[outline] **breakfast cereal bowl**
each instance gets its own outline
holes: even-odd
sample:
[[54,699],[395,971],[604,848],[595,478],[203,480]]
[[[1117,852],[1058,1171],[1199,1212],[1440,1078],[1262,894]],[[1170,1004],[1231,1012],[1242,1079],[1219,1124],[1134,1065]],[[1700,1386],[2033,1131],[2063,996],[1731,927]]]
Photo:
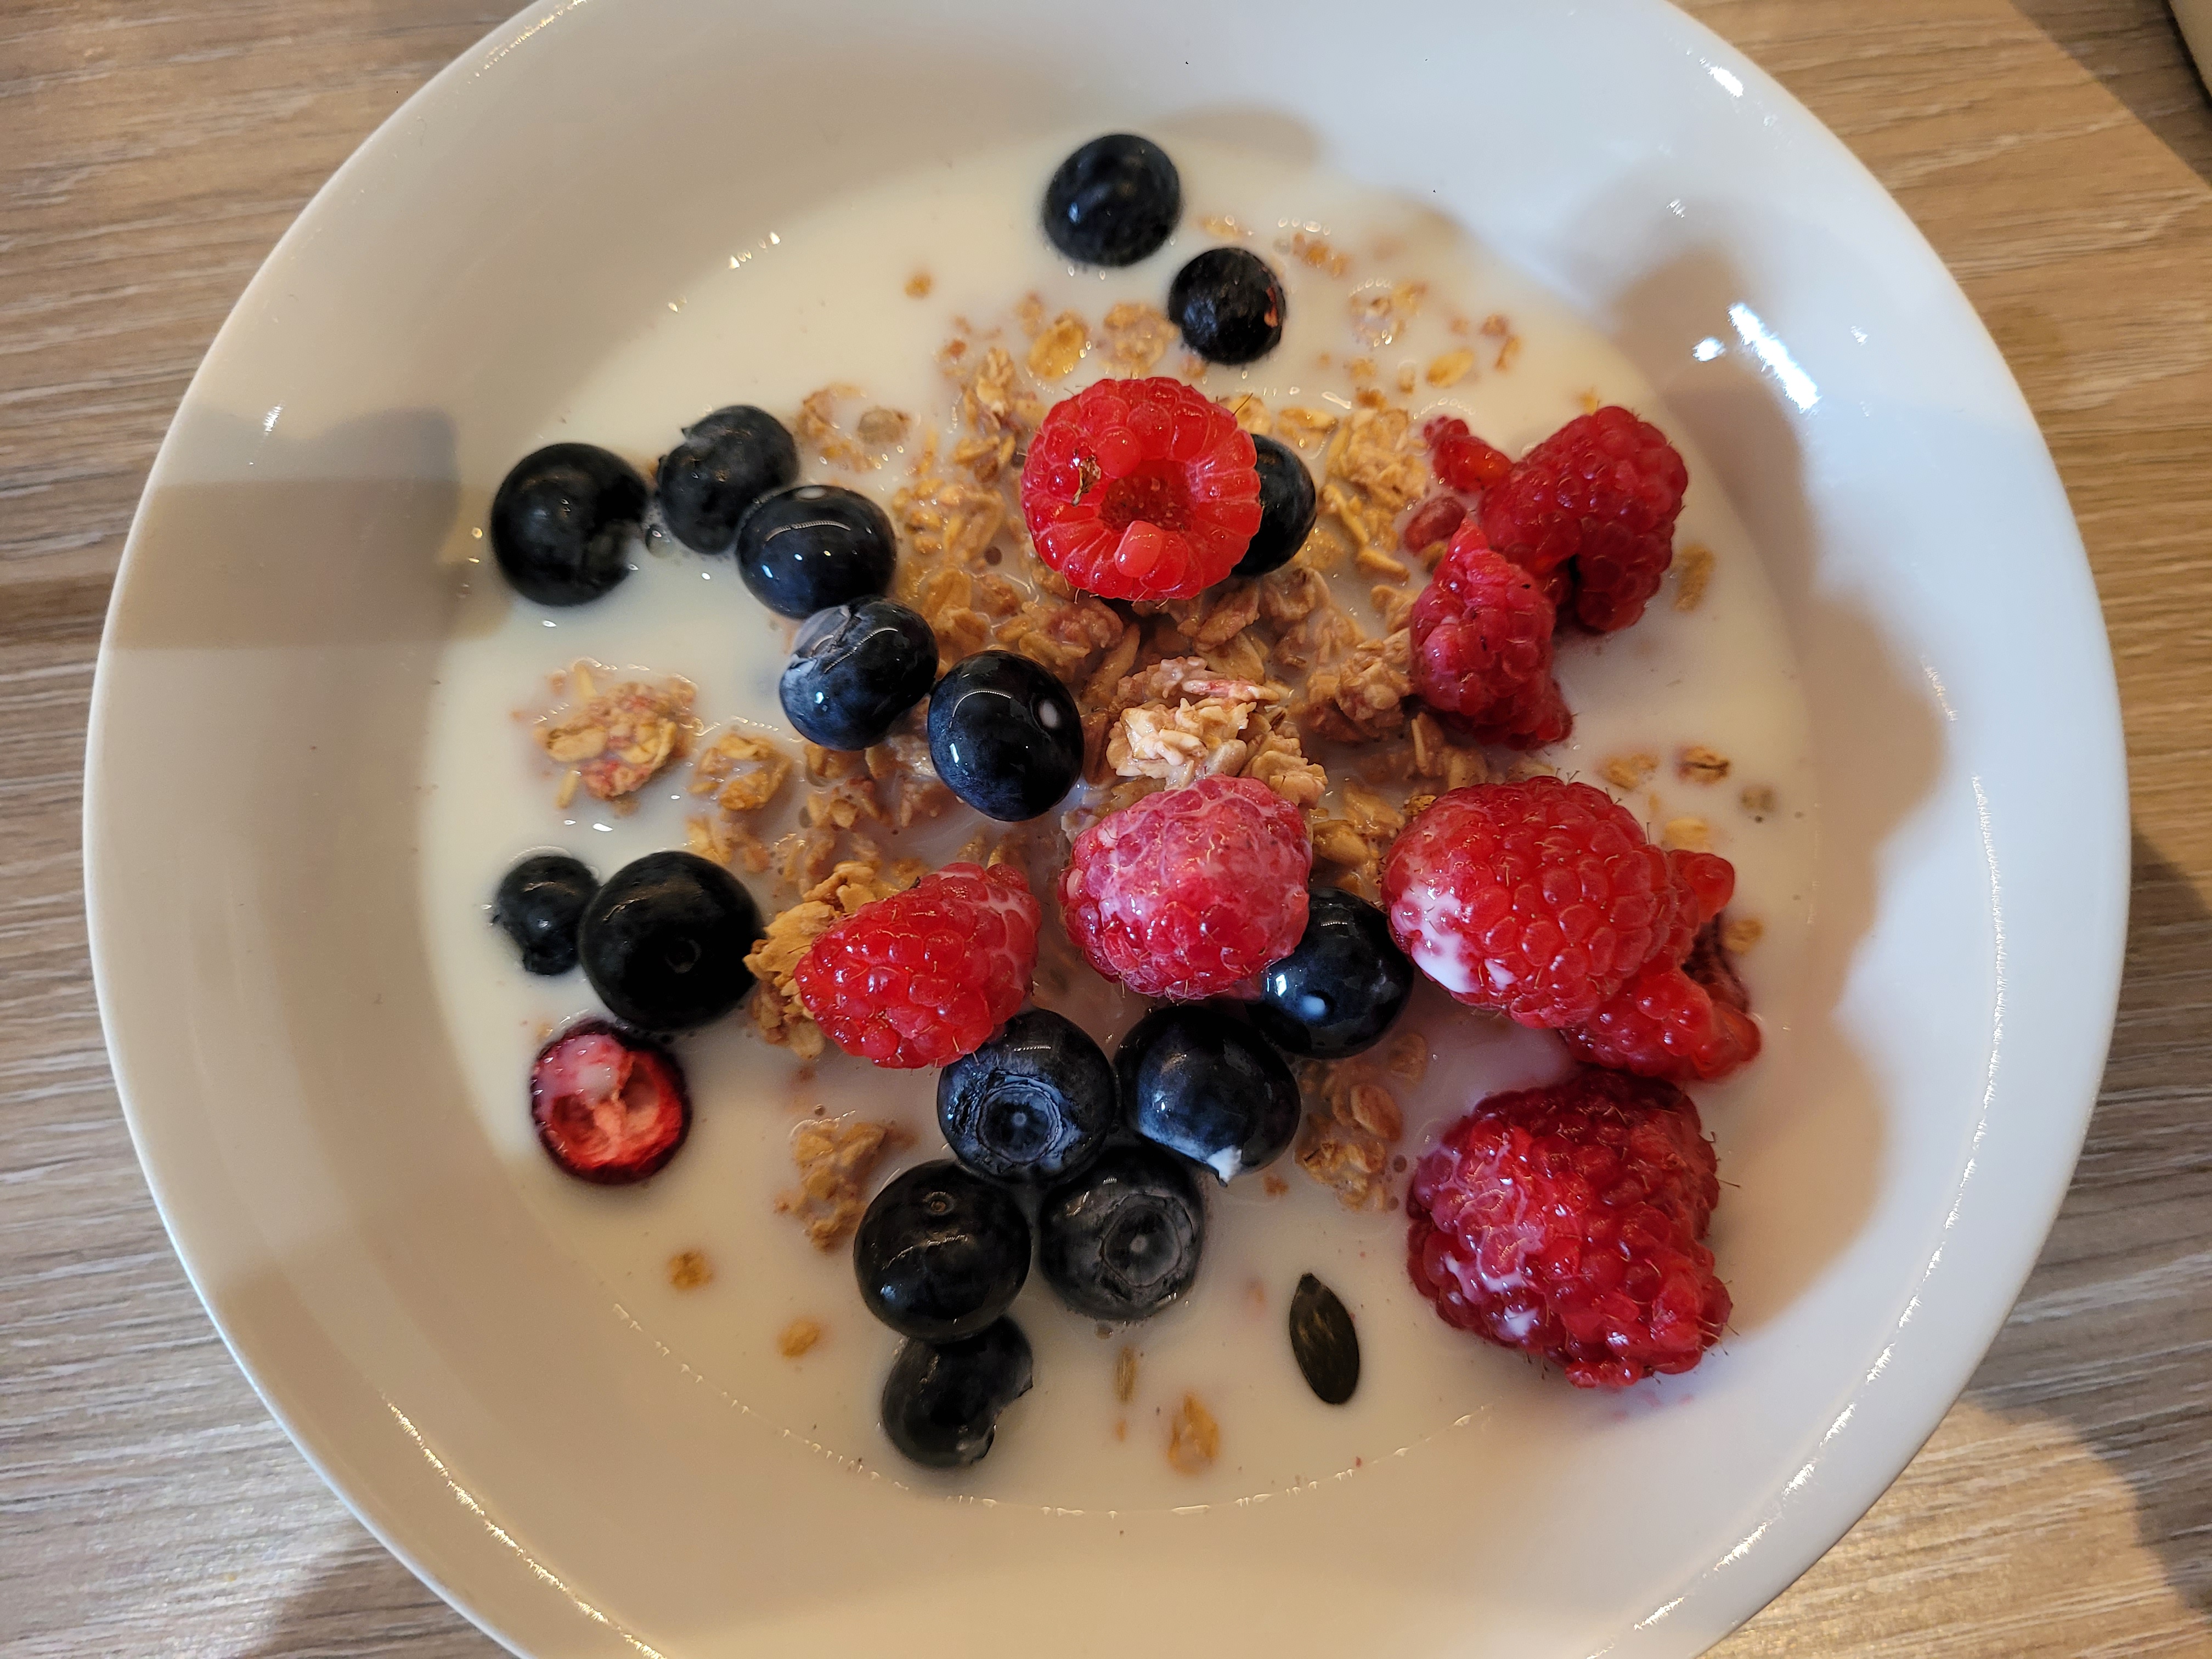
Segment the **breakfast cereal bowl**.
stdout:
[[[1352,58],[1325,47],[1338,14],[1279,8],[1268,23],[1145,4],[1097,20],[977,0],[917,13],[664,3],[519,16],[405,105],[313,202],[240,301],[182,405],[134,527],[101,654],[88,780],[88,887],[102,1012],[132,1131],[180,1256],[240,1363],[307,1455],[395,1553],[502,1643],[534,1655],[1109,1650],[1692,1654],[1750,1615],[1848,1528],[1934,1427],[2004,1317],[2063,1190],[2103,1060],[2124,920],[2125,798],[2112,673],[2080,545],[2033,420],[1973,313],[1916,232],[1842,147],[1754,68],[1665,6],[1431,8]],[[881,1072],[743,1014],[678,1040],[693,1115],[665,1170],[631,1188],[568,1182],[538,1148],[526,1078],[546,1033],[597,1006],[583,981],[523,975],[483,910],[508,861],[550,845],[615,866],[687,840],[733,864],[771,919],[795,904],[764,850],[783,825],[724,811],[698,765],[601,808],[554,744],[610,685],[677,685],[696,762],[732,732],[794,744],[774,701],[788,635],[720,561],[658,541],[606,599],[549,609],[511,595],[487,556],[490,500],[517,458],[554,441],[593,441],[645,464],[718,404],[755,402],[794,422],[805,479],[860,489],[892,512],[908,568],[942,556],[950,464],[998,351],[1040,409],[1109,372],[1122,349],[1310,448],[1338,504],[1344,570],[1386,615],[1419,568],[1347,527],[1373,505],[1329,434],[1367,414],[1457,412],[1516,453],[1590,405],[1624,402],[1667,430],[1690,465],[1674,577],[1634,631],[1558,647],[1577,732],[1534,761],[1613,787],[1655,833],[1729,855],[1765,1054],[1698,1101],[1727,1183],[1710,1236],[1735,1313],[1696,1370],[1601,1391],[1446,1328],[1406,1281],[1405,1163],[1476,1097],[1556,1074],[1554,1042],[1417,992],[1387,1085],[1403,1109],[1372,1191],[1350,1192],[1311,1146],[1209,1194],[1206,1265],[1176,1309],[1124,1330],[1020,1292],[1038,1377],[980,1464],[947,1474],[901,1460],[874,1420],[896,1338],[868,1320],[808,1147],[874,1124],[902,1140],[848,1195],[938,1150],[929,1072]],[[1163,252],[1106,274],[1057,261],[1035,226],[1045,176],[1075,143],[1115,130],[1156,138],[1182,169],[1184,219]],[[1244,369],[1185,362],[1137,324],[1182,259],[1218,244],[1273,261],[1289,298],[1282,344]],[[1314,1271],[1345,1296],[1364,1358],[1348,1406],[1306,1392],[1283,1334],[1292,1285]],[[872,791],[878,838],[939,866],[981,823],[959,809],[898,824],[904,781],[817,767],[782,781],[780,811]],[[1029,592],[974,611],[996,640],[1061,620]],[[1060,998],[1110,1048],[1135,1005]],[[1112,647],[1077,638],[1069,677],[1098,674]]]

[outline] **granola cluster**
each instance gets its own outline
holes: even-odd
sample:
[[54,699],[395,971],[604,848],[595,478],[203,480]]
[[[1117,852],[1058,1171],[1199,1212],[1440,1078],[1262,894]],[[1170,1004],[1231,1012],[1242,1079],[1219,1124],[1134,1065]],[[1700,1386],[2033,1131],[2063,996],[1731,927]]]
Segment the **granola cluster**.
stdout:
[[[792,1132],[793,1157],[799,1174],[798,1184],[776,1197],[775,1210],[799,1218],[810,1242],[825,1254],[838,1249],[857,1227],[864,1212],[868,1178],[883,1155],[905,1144],[906,1133],[898,1125],[848,1118],[805,1120]],[[791,1358],[813,1344],[811,1337],[802,1346],[784,1351]]]
[[624,810],[638,790],[665,768],[684,758],[699,728],[692,712],[696,690],[688,681],[672,676],[658,685],[639,681],[624,681],[600,691],[591,664],[580,661],[556,679],[556,692],[566,690],[571,700],[568,707],[544,719],[537,727],[536,739],[550,758],[565,768],[556,803],[565,809],[573,800],[579,787],[593,798]]
[[[1375,1066],[1364,1059],[1328,1063],[1309,1063],[1302,1068],[1301,1088],[1308,1106],[1294,1152],[1295,1161],[1309,1177],[1335,1192],[1340,1204],[1350,1210],[1392,1210],[1399,1203],[1392,1190],[1392,1176],[1405,1161],[1393,1151],[1403,1139],[1404,1122],[1397,1098]],[[1426,1042],[1416,1033],[1403,1033],[1384,1051],[1389,1074],[1415,1084],[1426,1071]]]

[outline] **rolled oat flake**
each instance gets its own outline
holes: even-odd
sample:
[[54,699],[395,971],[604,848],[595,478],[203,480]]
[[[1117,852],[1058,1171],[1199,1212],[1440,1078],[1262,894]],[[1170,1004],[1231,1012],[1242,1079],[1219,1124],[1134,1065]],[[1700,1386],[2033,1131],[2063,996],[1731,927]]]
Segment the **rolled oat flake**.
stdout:
[[1324,1404],[1345,1404],[1356,1390],[1360,1373],[1360,1354],[1352,1317],[1337,1295],[1310,1273],[1302,1275],[1291,1302],[1287,1322],[1292,1353],[1307,1382]]

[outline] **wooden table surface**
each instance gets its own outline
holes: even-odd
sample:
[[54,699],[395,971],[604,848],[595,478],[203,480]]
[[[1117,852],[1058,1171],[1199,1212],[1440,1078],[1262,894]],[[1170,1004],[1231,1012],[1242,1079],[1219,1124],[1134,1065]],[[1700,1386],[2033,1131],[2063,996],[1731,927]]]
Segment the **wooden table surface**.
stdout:
[[[206,1321],[162,1235],[117,1110],[88,981],[77,848],[79,769],[92,665],[109,583],[149,464],[191,372],[241,288],[307,196],[396,104],[506,13],[501,0],[0,0],[0,1650],[10,1655],[487,1656],[496,1649],[414,1581],[349,1518],[264,1413]],[[1784,1654],[1982,1656],[2212,1655],[2212,112],[2160,0],[1701,0],[1691,9],[1774,72],[1870,165],[1935,243],[1990,325],[2042,421],[2087,540],[2119,669],[2136,811],[2134,912],[2118,1034],[2084,1156],[2040,1265],[1973,1384],[1895,1486],[1826,1559],[1718,1651],[1733,1659]]]

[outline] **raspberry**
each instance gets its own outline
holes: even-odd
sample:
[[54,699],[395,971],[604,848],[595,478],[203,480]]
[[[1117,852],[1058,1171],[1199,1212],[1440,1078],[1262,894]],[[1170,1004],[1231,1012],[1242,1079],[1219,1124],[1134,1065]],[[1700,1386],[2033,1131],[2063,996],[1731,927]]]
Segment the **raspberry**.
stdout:
[[1685,969],[1662,959],[1649,964],[1581,1025],[1561,1032],[1571,1052],[1600,1066],[1672,1082],[1715,1081],[1757,1056],[1762,1042],[1759,1028],[1732,997],[1741,998],[1741,986],[1730,970],[1718,996]]
[[1410,616],[1413,689],[1429,707],[1485,724],[1490,711],[1538,681],[1550,680],[1553,655],[1553,609],[1528,573],[1490,550],[1477,526],[1466,525],[1455,534],[1431,583],[1419,596]]
[[1189,597],[1226,577],[1261,525],[1260,481],[1253,441],[1228,411],[1179,380],[1155,377],[1100,381],[1048,410],[1027,452],[1021,480],[1021,508],[1040,557],[1077,586],[1105,599],[1156,599]]
[[1595,631],[1615,631],[1637,621],[1671,562],[1673,532],[1688,476],[1681,458],[1658,430],[1619,406],[1608,406],[1571,422],[1523,456],[1504,481],[1486,490],[1481,507],[1482,525],[1492,545],[1508,558],[1542,578],[1573,562],[1573,616]]
[[1422,435],[1431,447],[1432,469],[1439,480],[1449,489],[1471,493],[1493,486],[1509,476],[1514,464],[1502,452],[1473,434],[1465,422],[1455,417],[1437,417],[1425,424]]
[[1556,1027],[1583,1024],[1668,941],[1677,904],[1667,855],[1648,843],[1637,820],[1595,787],[1540,776],[1525,782],[1478,785],[1449,792],[1414,818],[1395,842],[1383,870],[1382,891],[1395,939],[1426,974],[1461,1003],[1500,1010],[1524,1026]]
[[1041,909],[1017,869],[957,862],[924,878],[911,889],[866,905],[818,937],[796,964],[793,975],[805,1010],[838,1046],[884,1067],[907,1068],[944,1065],[980,1046],[1025,1000],[1036,960]]
[[1474,723],[1472,732],[1476,741],[1530,750],[1563,741],[1572,732],[1572,715],[1554,678],[1548,672],[1540,679],[1528,683]]
[[1306,927],[1311,853],[1304,823],[1298,810],[1255,780],[1216,776],[1144,798],[1094,824],[1076,839],[1059,886],[1063,914],[1072,939],[1097,971],[1140,994],[1193,1001],[1227,991],[1295,949]]
[[1418,1165],[1408,1190],[1408,1268],[1414,1285],[1449,1325],[1562,1364],[1571,1382],[1582,1387],[1621,1388],[1654,1374],[1691,1370],[1724,1328],[1733,1304],[1702,1241],[1719,1194],[1715,1158],[1692,1102],[1668,1083],[1586,1069],[1551,1087],[1491,1096],[1451,1127]]
[[1407,551],[1417,554],[1453,536],[1468,516],[1467,507],[1453,495],[1439,494],[1430,498],[1412,512],[1401,534],[1401,544]]
[[1732,863],[1715,854],[1674,850],[1668,853],[1671,882],[1676,894],[1676,910],[1668,934],[1656,959],[1674,963],[1684,963],[1695,948],[1709,945],[1713,951],[1720,951],[1717,928],[1711,926],[1733,896],[1735,878]]

